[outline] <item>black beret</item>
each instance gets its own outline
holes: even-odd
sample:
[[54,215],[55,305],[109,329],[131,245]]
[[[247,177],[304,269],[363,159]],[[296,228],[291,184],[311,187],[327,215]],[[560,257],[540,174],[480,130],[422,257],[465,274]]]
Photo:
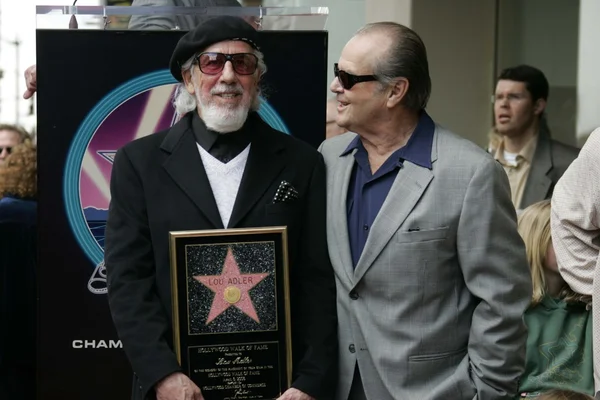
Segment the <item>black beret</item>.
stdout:
[[171,57],[170,64],[170,70],[175,79],[181,82],[183,80],[181,72],[181,67],[189,58],[213,44],[223,41],[230,40],[240,40],[246,42],[255,49],[259,50],[258,41],[258,31],[246,21],[240,17],[224,15],[207,19],[193,30],[189,31],[179,40]]

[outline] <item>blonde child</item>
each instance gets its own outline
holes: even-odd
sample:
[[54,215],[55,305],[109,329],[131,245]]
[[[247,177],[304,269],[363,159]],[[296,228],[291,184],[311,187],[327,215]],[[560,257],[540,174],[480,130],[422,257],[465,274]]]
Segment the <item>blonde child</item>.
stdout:
[[559,274],[550,232],[550,201],[546,200],[527,207],[520,215],[518,229],[525,243],[533,284],[532,302],[524,317],[529,330],[527,343],[525,371],[520,382],[521,398],[535,398],[548,391],[559,389],[589,394],[593,394],[594,388],[592,355],[592,315],[587,306],[588,298],[573,292]]

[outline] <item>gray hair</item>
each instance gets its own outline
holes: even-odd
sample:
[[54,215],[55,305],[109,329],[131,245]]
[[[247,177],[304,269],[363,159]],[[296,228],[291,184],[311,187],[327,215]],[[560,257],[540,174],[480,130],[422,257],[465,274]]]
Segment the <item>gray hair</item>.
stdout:
[[[196,110],[198,105],[196,97],[188,92],[183,81],[176,86],[176,87],[173,97],[172,103],[178,117],[180,117],[191,111]],[[258,76],[259,82],[267,71],[267,67],[264,61],[264,54],[256,49],[254,52],[258,59]],[[182,74],[189,71],[191,75],[193,81],[194,79],[193,71],[195,54],[183,64],[181,68]],[[258,108],[260,103],[257,100],[254,104],[252,108],[255,112]],[[259,85],[259,95],[262,93]]]
[[378,22],[365,25],[355,35],[362,35],[370,33],[383,33],[392,38],[392,43],[388,50],[384,52],[386,58],[379,57],[375,62],[373,70],[383,88],[387,87],[401,77],[406,78],[409,82],[408,92],[403,100],[403,105],[410,109],[418,111],[426,108],[431,92],[431,80],[429,72],[426,48],[422,40],[417,33],[405,26],[394,22]]

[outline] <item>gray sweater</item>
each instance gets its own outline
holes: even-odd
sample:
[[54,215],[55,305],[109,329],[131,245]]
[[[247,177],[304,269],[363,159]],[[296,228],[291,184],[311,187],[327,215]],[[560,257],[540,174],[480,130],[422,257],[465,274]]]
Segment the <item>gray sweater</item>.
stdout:
[[[136,30],[171,30],[177,27],[181,30],[191,30],[208,17],[203,14],[199,15],[135,15],[131,17],[129,24],[129,29]],[[183,6],[206,7],[227,7],[231,6],[240,7],[240,3],[235,0],[134,0],[131,6]]]

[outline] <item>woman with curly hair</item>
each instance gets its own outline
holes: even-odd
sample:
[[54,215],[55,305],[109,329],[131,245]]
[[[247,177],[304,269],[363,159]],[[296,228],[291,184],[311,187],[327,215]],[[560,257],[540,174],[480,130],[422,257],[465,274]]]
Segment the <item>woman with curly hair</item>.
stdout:
[[37,207],[36,196],[37,170],[36,147],[29,141],[14,147],[11,153],[0,166],[0,253],[0,400],[22,399],[26,400],[35,398],[35,389],[36,309],[36,223]]
[[13,148],[11,153],[6,159],[0,169],[0,196],[5,197],[28,200],[35,200],[37,193],[37,154],[36,147],[29,138],[23,143],[18,145]]

